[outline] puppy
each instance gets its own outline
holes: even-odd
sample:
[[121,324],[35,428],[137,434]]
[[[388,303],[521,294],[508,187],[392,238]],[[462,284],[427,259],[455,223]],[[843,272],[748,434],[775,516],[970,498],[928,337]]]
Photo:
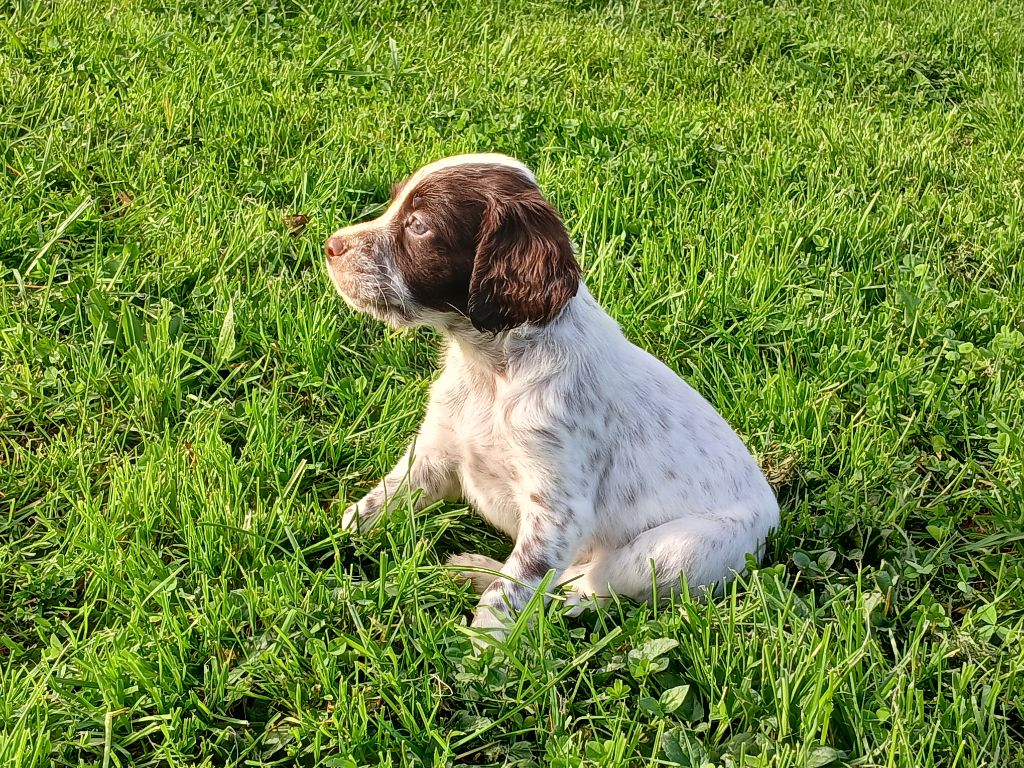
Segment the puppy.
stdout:
[[747,553],[761,556],[767,534],[780,521],[777,500],[748,449],[713,407],[663,363],[629,341],[586,289],[564,224],[525,165],[500,154],[454,156],[425,166],[393,188],[389,207],[378,219],[340,229],[326,241],[327,271],[347,304],[394,327],[425,325],[437,329],[447,340],[443,369],[431,389],[424,421],[404,455],[378,486],[344,512],[344,528],[364,529],[412,489],[419,509],[442,499],[462,499],[516,543],[504,564],[472,553],[451,558],[481,594],[472,626],[498,629],[523,607],[551,569],[571,605],[579,606],[615,593],[637,600],[659,599],[685,579],[690,588],[715,590],[744,566]]

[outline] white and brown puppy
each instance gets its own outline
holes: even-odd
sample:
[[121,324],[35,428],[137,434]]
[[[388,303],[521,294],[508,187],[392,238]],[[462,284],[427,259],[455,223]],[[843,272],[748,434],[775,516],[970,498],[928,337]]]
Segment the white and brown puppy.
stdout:
[[685,577],[690,587],[717,588],[744,566],[747,553],[761,554],[767,533],[779,522],[779,509],[774,494],[742,441],[713,407],[662,362],[630,343],[586,289],[563,223],[524,164],[499,154],[450,157],[426,166],[393,188],[390,206],[379,219],[338,230],[326,243],[327,267],[336,288],[351,306],[396,327],[428,324],[448,339],[443,370],[432,388],[424,421],[404,456],[376,488],[346,510],[343,525],[350,529],[365,528],[409,490],[419,489],[418,508],[443,499],[466,499],[485,519],[515,541],[505,564],[471,553],[452,558],[482,594],[473,626],[498,627],[527,602],[551,568],[573,603],[614,593],[639,600],[665,595]]

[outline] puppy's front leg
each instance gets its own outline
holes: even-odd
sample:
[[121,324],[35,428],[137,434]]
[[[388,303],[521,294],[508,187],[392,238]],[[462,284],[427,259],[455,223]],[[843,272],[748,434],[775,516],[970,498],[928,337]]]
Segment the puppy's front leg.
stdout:
[[514,548],[501,571],[503,578],[497,578],[482,594],[472,624],[474,628],[489,629],[502,628],[511,620],[512,614],[521,610],[528,603],[549,570],[559,573],[568,567],[584,538],[584,530],[589,523],[591,512],[586,504],[578,501],[550,501],[542,494],[535,492],[529,494],[527,501],[521,505],[520,528]]
[[420,436],[408,447],[402,457],[380,483],[357,502],[347,507],[342,520],[342,530],[353,531],[368,528],[383,514],[391,510],[401,502],[404,494],[418,489],[422,491],[415,502],[414,509],[421,509],[442,499],[457,497],[459,492],[454,463],[446,448],[434,434],[422,432]]

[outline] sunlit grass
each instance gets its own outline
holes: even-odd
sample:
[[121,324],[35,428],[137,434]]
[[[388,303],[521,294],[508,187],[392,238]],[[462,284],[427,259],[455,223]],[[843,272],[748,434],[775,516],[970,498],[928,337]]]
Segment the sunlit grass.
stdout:
[[[1024,246],[1024,15],[1016,2],[895,2],[413,3],[13,0],[0,13],[0,766],[451,765],[1024,766],[1024,491],[1022,485]],[[440,565],[453,550],[505,555],[510,546],[458,504],[395,518],[357,541],[337,534],[342,502],[369,488],[400,454],[421,413],[437,345],[427,333],[395,334],[343,307],[323,274],[321,242],[337,225],[379,209],[392,182],[428,160],[462,151],[505,151],[528,163],[565,216],[592,290],[634,340],[668,362],[711,400],[749,442],[781,496],[784,517],[765,564],[719,602],[652,609],[623,604],[581,619],[563,619],[555,603],[526,616],[506,655],[473,659],[463,630],[474,601]]]

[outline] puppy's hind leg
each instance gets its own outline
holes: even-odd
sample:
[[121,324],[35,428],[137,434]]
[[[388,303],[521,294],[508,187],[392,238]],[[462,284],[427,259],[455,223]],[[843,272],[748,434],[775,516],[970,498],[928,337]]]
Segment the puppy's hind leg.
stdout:
[[458,569],[454,576],[461,583],[470,582],[476,594],[483,594],[491,585],[500,574],[503,564],[496,560],[482,555],[471,553],[463,553],[450,556],[447,561],[448,566]]
[[765,536],[772,525],[772,515],[751,517],[749,513],[735,516],[725,515],[715,519],[695,518],[674,520],[648,530],[621,547],[602,552],[583,568],[569,568],[558,581],[565,586],[570,614],[578,614],[587,604],[604,602],[612,592],[640,602],[667,597],[670,592],[680,587],[680,576],[685,577],[688,586],[694,593],[719,592],[735,572],[743,572],[748,552],[760,557]]

